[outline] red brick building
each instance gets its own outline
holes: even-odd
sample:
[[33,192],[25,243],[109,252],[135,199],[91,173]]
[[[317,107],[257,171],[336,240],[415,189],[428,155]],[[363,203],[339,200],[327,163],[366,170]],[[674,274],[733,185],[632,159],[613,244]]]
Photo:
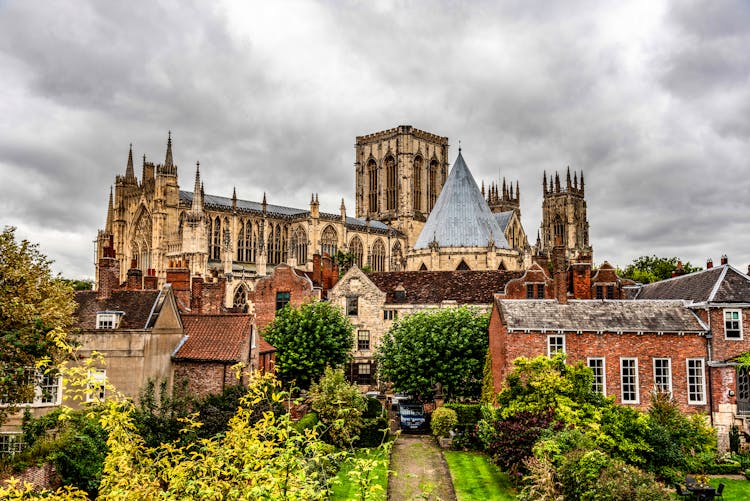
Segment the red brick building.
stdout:
[[185,336],[173,357],[175,383],[179,385],[182,381],[186,381],[190,395],[204,395],[221,393],[225,387],[246,383],[246,375],[238,380],[236,365],[243,364],[242,373],[251,365],[251,341],[255,335],[253,317],[247,314],[225,314],[214,315],[182,315]]
[[[277,311],[287,304],[295,307],[315,299],[320,299],[321,289],[314,287],[313,281],[304,273],[296,270],[287,264],[278,264],[271,274],[258,280],[254,291],[248,293],[250,302],[254,311],[258,330],[262,331],[275,317]],[[314,270],[320,270],[319,266]]]

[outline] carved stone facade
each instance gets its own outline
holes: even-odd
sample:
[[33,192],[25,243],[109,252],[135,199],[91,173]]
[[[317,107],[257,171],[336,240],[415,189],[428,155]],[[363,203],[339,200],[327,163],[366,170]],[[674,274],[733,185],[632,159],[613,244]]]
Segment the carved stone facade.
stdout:
[[356,138],[356,217],[384,221],[404,233],[409,247],[413,245],[435,203],[448,175],[448,138],[425,132],[408,125],[402,126]]
[[589,241],[589,224],[587,219],[584,180],[583,172],[581,172],[579,183],[578,173],[574,173],[573,180],[568,167],[565,186],[561,185],[560,177],[557,172],[548,179],[545,171],[543,179],[542,225],[540,234],[537,240],[537,252],[549,256],[553,247],[557,245],[565,246],[567,259],[571,259],[581,254],[592,256],[592,248]]

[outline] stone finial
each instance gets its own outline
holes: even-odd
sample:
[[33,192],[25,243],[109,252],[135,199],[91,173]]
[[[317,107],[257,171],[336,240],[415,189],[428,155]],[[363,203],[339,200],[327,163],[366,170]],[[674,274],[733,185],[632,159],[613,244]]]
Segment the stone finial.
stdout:
[[125,176],[126,181],[135,181],[134,169],[133,166],[132,143],[130,143]]
[[169,168],[173,166],[172,144],[171,135],[171,130],[169,130],[168,133],[168,138],[166,154],[165,159],[165,168]]

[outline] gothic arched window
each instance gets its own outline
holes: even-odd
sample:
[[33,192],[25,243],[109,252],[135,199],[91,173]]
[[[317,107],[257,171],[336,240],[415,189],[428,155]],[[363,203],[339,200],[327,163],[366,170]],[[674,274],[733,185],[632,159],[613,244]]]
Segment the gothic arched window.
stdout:
[[282,254],[282,233],[281,228],[279,224],[276,224],[274,232],[274,263],[277,264],[282,262],[281,258]]
[[289,229],[287,225],[282,226],[281,249],[281,262],[288,262],[288,251],[289,233]]
[[212,232],[212,236],[211,247],[209,254],[209,258],[216,260],[221,260],[221,240],[222,236],[221,227],[221,221],[219,217],[216,217],[214,221]]
[[554,221],[554,245],[564,245],[564,226],[561,217],[557,215]]
[[401,271],[402,267],[403,259],[401,243],[397,240],[393,247],[391,255],[392,257],[392,262],[391,271]]
[[332,257],[336,257],[337,249],[338,239],[336,230],[329,224],[323,231],[321,237],[321,254],[323,255],[327,254]]
[[378,171],[376,163],[374,159],[371,159],[367,165],[367,172],[369,184],[368,197],[368,204],[369,212],[374,213],[378,212]]
[[439,173],[438,168],[438,164],[437,160],[432,160],[429,167],[428,176],[428,210],[431,211],[437,199],[439,191],[439,183],[438,179]]
[[397,210],[398,188],[398,184],[397,167],[393,156],[389,156],[385,159],[386,181],[386,199],[387,203],[386,210]]
[[413,168],[413,209],[421,212],[422,208],[421,200],[422,196],[422,180],[423,160],[421,157],[417,156],[414,161]]
[[307,235],[305,230],[301,226],[293,230],[291,240],[291,255],[297,259],[298,266],[304,266],[307,261]]
[[273,251],[274,233],[274,226],[269,224],[269,229],[266,253],[267,251],[267,264],[275,264],[273,259],[274,255]]
[[372,270],[380,272],[380,271],[384,271],[385,257],[385,247],[381,239],[375,241],[372,247],[371,257],[370,261]]
[[247,252],[247,248],[245,222],[240,220],[239,227],[238,237],[237,252],[237,261],[242,262],[246,262]]
[[359,237],[355,236],[350,242],[349,246],[349,250],[353,256],[353,263],[357,265],[361,269],[363,265],[363,247],[362,242]]
[[240,286],[236,289],[233,300],[233,306],[242,310],[243,311],[247,311],[248,307],[247,302],[247,290],[244,284],[240,284]]

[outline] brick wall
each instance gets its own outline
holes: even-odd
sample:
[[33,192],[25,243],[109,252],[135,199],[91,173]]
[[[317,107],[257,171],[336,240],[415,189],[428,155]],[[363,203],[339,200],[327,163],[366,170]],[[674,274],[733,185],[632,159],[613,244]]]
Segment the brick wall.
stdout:
[[34,490],[50,489],[53,490],[61,486],[61,481],[54,467],[51,463],[46,463],[40,466],[31,466],[22,472],[8,475],[4,475],[0,477],[0,485],[5,484],[8,479],[15,478],[19,480],[21,486],[25,483],[29,483],[33,485]]
[[232,369],[233,364],[216,362],[197,362],[177,361],[174,365],[174,377],[175,385],[179,387],[183,380],[187,380],[189,394],[196,396],[205,396],[211,394],[219,394],[227,386],[233,386],[239,384]]
[[276,296],[278,292],[290,292],[289,305],[298,306],[317,297],[313,290],[312,284],[307,277],[298,275],[291,267],[285,264],[279,264],[274,269],[273,274],[258,281],[254,292],[250,293],[250,300],[254,305],[256,317],[256,324],[258,331],[262,331],[276,316]]
[[[706,394],[706,405],[688,405],[686,358],[706,358],[706,340],[702,336],[667,334],[662,335],[650,334],[639,335],[627,333],[621,334],[584,332],[580,334],[565,332],[564,337],[568,363],[586,362],[588,357],[605,357],[606,395],[615,397],[616,403],[621,403],[620,357],[638,358],[639,405],[631,404],[644,409],[649,406],[649,395],[654,386],[654,358],[671,358],[672,384],[672,394],[683,412],[709,411],[709,400]],[[512,367],[513,360],[521,356],[529,358],[547,354],[547,335],[561,335],[556,333],[529,332],[507,332],[495,308],[490,321],[490,348],[492,357],[495,388],[498,392],[505,378]],[[706,393],[708,390],[708,377],[706,376]]]
[[[747,309],[742,309],[742,340],[726,339],[725,334],[724,314],[725,308],[712,308],[706,314],[706,309],[697,312],[709,324],[713,335],[712,342],[712,359],[718,361],[727,361],[746,351],[750,350],[750,313]],[[726,308],[727,309],[739,309],[741,308]]]

